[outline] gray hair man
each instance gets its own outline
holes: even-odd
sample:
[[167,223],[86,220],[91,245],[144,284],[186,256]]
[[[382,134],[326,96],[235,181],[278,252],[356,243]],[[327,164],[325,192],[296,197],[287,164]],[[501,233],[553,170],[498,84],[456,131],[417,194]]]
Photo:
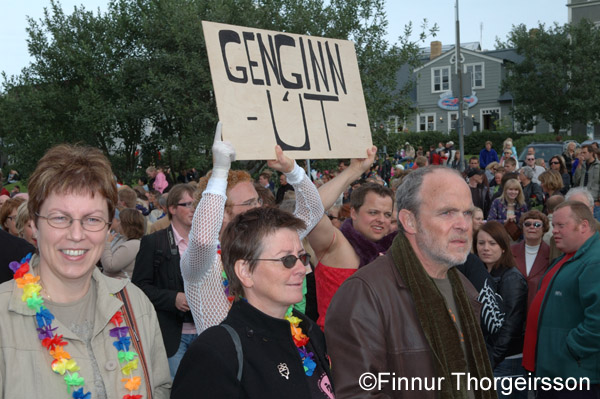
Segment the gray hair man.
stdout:
[[[468,186],[456,171],[441,167],[427,167],[418,169],[407,176],[397,190],[396,199],[399,233],[385,256],[381,256],[349,277],[335,295],[329,308],[325,328],[337,398],[365,397],[365,372],[374,377],[375,384],[366,387],[369,397],[435,398],[440,397],[454,397],[459,391],[471,398],[496,398],[494,391],[469,390],[455,373],[468,373],[476,378],[492,377],[492,373],[478,320],[480,305],[476,301],[477,292],[464,276],[453,267],[465,262],[471,248],[473,206]],[[408,381],[425,383],[434,388],[428,391],[410,384],[401,386],[392,383],[393,376],[404,377]]]

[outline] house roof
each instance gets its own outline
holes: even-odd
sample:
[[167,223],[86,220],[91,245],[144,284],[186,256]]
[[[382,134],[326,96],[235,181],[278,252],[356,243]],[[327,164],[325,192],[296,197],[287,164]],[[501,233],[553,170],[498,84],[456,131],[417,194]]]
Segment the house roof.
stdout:
[[[500,63],[503,62],[503,59],[498,57],[492,57],[487,55],[486,56],[487,52],[482,52],[474,51],[466,49],[461,47],[461,53],[465,53],[468,54],[491,61]],[[415,69],[415,73],[422,69],[427,67],[441,60],[454,54],[454,50],[449,50],[444,53],[430,61],[426,63],[420,67]]]

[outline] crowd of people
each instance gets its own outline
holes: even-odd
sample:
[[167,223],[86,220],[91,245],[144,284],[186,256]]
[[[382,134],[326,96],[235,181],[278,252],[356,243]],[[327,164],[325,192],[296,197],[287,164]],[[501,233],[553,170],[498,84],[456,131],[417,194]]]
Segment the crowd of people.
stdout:
[[[451,141],[431,146],[428,152],[407,143],[392,156],[377,153],[377,147],[365,149],[365,158],[340,161],[337,170],[307,172],[277,146],[274,158],[253,178],[248,171],[231,169],[236,153],[233,144],[222,141],[220,122],[215,133],[212,168],[204,177],[191,168],[173,182],[167,169],[150,167],[134,186],[117,185],[108,159],[97,149],[66,144],[49,149],[28,180],[27,192],[0,196],[0,398],[24,397],[123,398],[445,398],[526,398],[535,392],[538,398],[600,398],[600,232],[599,212],[600,170],[596,145],[572,146],[546,163],[532,151],[520,166],[513,142],[508,138],[498,152],[486,141],[479,155],[463,160]],[[569,390],[559,383],[572,377],[589,381]],[[534,379],[548,378],[551,383],[532,385]],[[459,379],[467,374],[475,384]]]

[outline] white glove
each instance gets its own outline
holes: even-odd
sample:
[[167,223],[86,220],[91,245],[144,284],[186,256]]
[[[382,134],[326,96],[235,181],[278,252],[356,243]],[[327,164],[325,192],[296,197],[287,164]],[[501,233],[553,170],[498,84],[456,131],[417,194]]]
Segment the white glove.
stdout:
[[226,179],[232,162],[235,161],[236,154],[233,145],[227,141],[222,141],[222,123],[219,121],[216,128],[214,140],[212,148],[213,156],[213,163],[212,176]]

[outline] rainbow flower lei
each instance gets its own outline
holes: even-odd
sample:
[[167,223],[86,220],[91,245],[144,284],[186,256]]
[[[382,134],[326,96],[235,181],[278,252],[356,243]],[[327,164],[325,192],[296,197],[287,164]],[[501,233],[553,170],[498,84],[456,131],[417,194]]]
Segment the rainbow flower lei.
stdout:
[[316,364],[314,360],[314,353],[308,351],[305,347],[309,341],[309,337],[303,333],[301,328],[299,326],[301,319],[292,315],[292,307],[290,307],[287,312],[285,318],[290,324],[292,337],[303,363],[305,374],[310,377],[313,373],[316,367]]
[[[64,348],[68,343],[63,340],[61,335],[55,333],[58,327],[52,327],[52,321],[56,318],[44,304],[44,300],[40,293],[42,288],[39,283],[40,277],[29,273],[30,268],[29,264],[32,254],[30,253],[19,262],[13,261],[8,265],[14,273],[14,278],[18,288],[23,290],[22,300],[28,307],[36,312],[36,318],[38,337],[41,341],[42,346],[47,349],[50,355],[54,359],[51,363],[51,367],[54,372],[63,376],[68,392],[73,399],[92,399],[89,391],[84,393],[84,378],[77,373],[80,369],[76,362]],[[123,320],[122,313],[118,310],[109,322],[115,326],[108,333],[117,340],[113,344],[117,350],[122,374],[128,378],[122,378],[125,388],[130,394],[123,395],[123,399],[141,399],[142,395],[133,394],[141,386],[141,376],[133,376],[133,371],[138,368],[137,352],[129,351],[131,340],[128,326],[121,327]]]

